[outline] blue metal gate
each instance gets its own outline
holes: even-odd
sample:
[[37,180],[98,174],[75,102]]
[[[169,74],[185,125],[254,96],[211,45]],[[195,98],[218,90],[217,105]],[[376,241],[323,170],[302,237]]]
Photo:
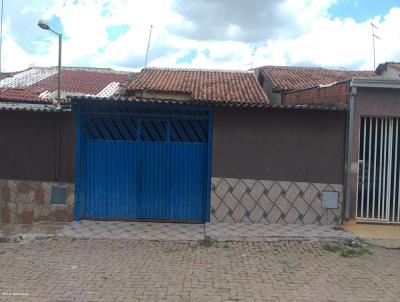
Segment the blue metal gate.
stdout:
[[210,136],[209,110],[179,109],[169,109],[157,107],[129,106],[117,103],[112,107],[77,105],[79,146],[78,154],[80,164],[77,170],[80,179],[76,203],[76,219],[84,218],[99,219],[140,219],[202,222],[209,220],[210,158],[209,140]]

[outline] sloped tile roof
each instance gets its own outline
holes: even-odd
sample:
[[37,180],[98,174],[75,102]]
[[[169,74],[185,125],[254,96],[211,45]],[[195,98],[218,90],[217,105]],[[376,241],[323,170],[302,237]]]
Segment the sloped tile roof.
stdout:
[[8,73],[0,73],[0,81],[6,78],[12,76]]
[[326,69],[322,68],[306,67],[276,66],[265,66],[259,68],[261,72],[271,84],[274,92],[297,90],[311,87],[315,87],[321,84],[324,85],[349,80],[354,77],[372,77],[377,75],[372,71],[360,71],[338,70]]
[[375,72],[378,74],[380,74],[384,71],[386,71],[388,66],[389,66],[395,69],[400,71],[400,62],[386,62],[378,65]]
[[231,71],[207,70],[181,69],[146,68],[142,70],[126,88],[131,91],[153,91],[157,92],[189,94],[194,101],[202,102],[235,103],[263,104],[264,103],[268,104],[268,99],[255,77],[253,72]]
[[[57,67],[34,67],[23,71],[10,74],[11,76],[0,79],[0,100],[19,101],[28,101],[42,103],[52,103],[57,91],[58,83]],[[126,72],[115,71],[111,69],[101,68],[63,67],[61,74],[61,89],[64,95],[72,94],[77,95],[91,95],[110,96],[118,90],[119,85],[125,84],[130,76],[130,73]]]
[[29,101],[33,102],[40,101],[39,95],[38,94],[24,88],[19,89],[15,88],[0,88],[0,100],[19,101]]
[[[73,93],[78,93],[95,95],[101,92],[108,84],[115,82],[124,84],[130,74],[126,73],[97,72],[82,70],[63,70],[61,73],[61,90]],[[39,82],[32,86],[32,89],[40,91],[57,91],[58,75],[57,73]]]

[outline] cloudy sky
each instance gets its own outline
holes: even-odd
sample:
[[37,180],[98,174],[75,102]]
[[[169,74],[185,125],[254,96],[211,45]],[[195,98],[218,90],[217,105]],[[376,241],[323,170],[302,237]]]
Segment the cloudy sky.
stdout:
[[318,66],[348,69],[373,69],[371,21],[377,26],[376,33],[381,39],[376,41],[376,62],[400,61],[400,0],[203,0],[116,0],[108,1],[86,0],[4,0],[2,60],[2,71],[20,70],[32,66],[49,66],[57,64],[58,41],[55,35],[40,29],[37,25],[38,19],[47,19],[52,28],[63,33],[63,65],[105,67],[126,70],[138,70],[143,68],[150,25],[154,25],[149,54],[149,66],[237,69],[241,70],[262,65],[287,65]]

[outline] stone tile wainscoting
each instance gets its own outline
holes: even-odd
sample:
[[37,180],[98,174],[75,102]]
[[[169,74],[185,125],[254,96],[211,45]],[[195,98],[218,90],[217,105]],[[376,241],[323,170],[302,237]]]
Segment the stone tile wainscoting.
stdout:
[[[255,223],[278,224],[301,224],[338,225],[342,224],[343,186],[335,184],[309,183],[303,182],[276,181],[228,178],[212,177],[211,216],[211,223]],[[323,192],[333,192],[338,192],[338,207],[334,209],[322,208],[322,196]]]
[[64,222],[73,220],[74,194],[75,184],[67,183],[39,182],[34,181],[12,180],[8,180],[0,179],[0,222],[5,223],[32,223],[42,221]]

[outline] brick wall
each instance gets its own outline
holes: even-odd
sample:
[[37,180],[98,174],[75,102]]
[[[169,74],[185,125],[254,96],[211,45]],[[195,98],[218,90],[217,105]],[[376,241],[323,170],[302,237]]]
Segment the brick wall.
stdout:
[[329,87],[316,87],[308,89],[291,92],[282,95],[282,104],[290,105],[293,104],[303,104],[326,105],[346,105],[348,101],[349,89],[349,82],[342,82]]

